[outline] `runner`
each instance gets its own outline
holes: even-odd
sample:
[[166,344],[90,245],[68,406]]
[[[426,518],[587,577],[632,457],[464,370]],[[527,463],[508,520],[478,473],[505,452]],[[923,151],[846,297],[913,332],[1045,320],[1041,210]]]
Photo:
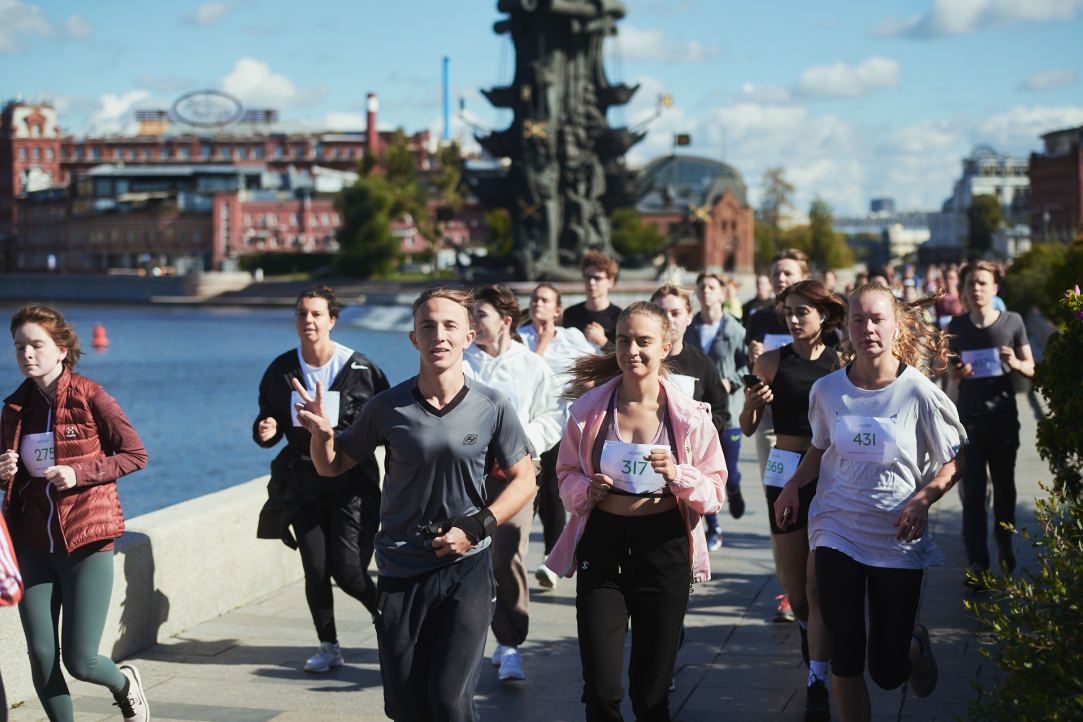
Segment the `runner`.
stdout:
[[[944,558],[928,532],[928,508],[943,496],[958,479],[958,454],[967,437],[951,402],[939,388],[917,370],[920,365],[935,364],[947,350],[942,331],[921,321],[921,310],[934,302],[932,296],[904,306],[886,287],[866,283],[849,298],[848,323],[855,356],[853,362],[814,383],[809,399],[812,445],[774,504],[776,522],[781,528],[804,515],[800,498],[804,487],[817,481],[817,492],[808,511],[810,547],[815,550],[815,569],[821,609],[828,633],[835,706],[841,720],[870,720],[871,708],[863,673],[867,648],[869,673],[876,685],[891,690],[909,679],[911,690],[920,698],[931,693],[938,678],[927,629],[916,621],[924,568],[942,563]],[[868,602],[868,631],[866,635],[866,595]]]
[[[0,514],[0,606],[10,606],[18,603],[22,596],[23,590],[23,584],[4,517]],[[0,677],[0,722],[7,722],[8,716],[8,707],[3,685],[2,677]]]
[[621,309],[610,302],[608,295],[614,284],[619,268],[618,263],[602,252],[594,250],[586,253],[581,262],[586,301],[569,307],[564,313],[564,325],[582,331],[589,342],[597,349],[603,352],[613,351],[616,323]]
[[579,360],[575,368],[574,401],[561,443],[558,470],[562,498],[572,517],[545,564],[564,577],[578,571],[576,606],[587,720],[621,720],[623,650],[630,617],[632,636],[629,670],[629,694],[637,720],[669,720],[668,697],[691,583],[706,581],[711,575],[700,515],[718,511],[724,499],[725,461],[706,405],[693,401],[662,376],[662,361],[670,349],[668,318],[657,305],[637,301],[623,311],[618,322],[615,354]]
[[[511,402],[530,444],[532,458],[537,465],[539,453],[559,443],[563,419],[556,403],[557,391],[552,373],[542,358],[528,350],[519,340],[515,329],[520,311],[517,296],[504,285],[489,285],[476,291],[473,319],[475,342],[464,351],[464,368],[468,376],[506,395]],[[497,642],[492,658],[500,680],[525,678],[518,648],[526,640],[529,626],[529,595],[525,563],[534,506],[529,503],[510,519],[499,526],[492,542],[493,569],[497,585],[497,600],[491,627]],[[486,498],[497,498],[508,482],[502,469],[494,464],[486,479]]]
[[[529,443],[506,396],[482,385],[466,381],[462,366],[462,351],[475,339],[471,323],[474,302],[470,292],[446,288],[429,288],[413,304],[414,328],[409,337],[420,355],[420,374],[371,399],[351,426],[336,436],[325,412],[322,383],[312,397],[294,381],[302,400],[297,416],[312,435],[311,456],[320,475],[337,477],[381,445],[386,446],[385,475],[376,556],[378,571],[376,627],[386,714],[394,720],[478,720],[473,700],[496,596],[489,546],[498,525],[513,517],[535,493],[535,482]],[[508,477],[508,485],[494,501],[485,496],[486,455],[491,453]]]
[[[794,283],[810,278],[806,255],[800,251],[792,248],[779,251],[772,260],[770,268],[770,282],[775,295],[775,303],[756,312],[746,322],[745,344],[748,356],[748,365],[751,369],[761,353],[781,347],[793,340],[786,325],[777,312],[777,299],[783,290]],[[765,408],[754,437],[761,478],[765,475],[768,456],[775,443],[773,417],[770,408]],[[779,598],[779,604],[773,620],[777,623],[794,622],[795,616],[788,598],[784,592]],[[772,545],[777,574],[781,581],[779,551],[773,534]]]
[[827,641],[815,581],[815,552],[810,552],[807,531],[809,504],[816,492],[816,481],[802,487],[801,516],[784,528],[774,523],[773,505],[811,443],[812,430],[809,424],[809,392],[814,382],[840,367],[836,349],[824,343],[823,336],[845,323],[846,306],[841,297],[829,291],[821,281],[805,280],[788,287],[778,297],[793,342],[778,349],[761,354],[755,363],[754,374],[760,380],[754,385],[745,387],[746,402],[740,418],[742,431],[749,436],[760,422],[765,406],[769,403],[775,420],[776,443],[770,453],[764,480],[770,526],[778,556],[779,578],[800,627],[802,657],[809,667],[805,720],[828,720],[829,708],[827,687],[828,659]]
[[[720,430],[720,439],[729,472],[726,491],[730,514],[737,520],[744,514],[745,502],[739,488],[741,477],[738,466],[741,435],[738,419],[743,406],[742,377],[747,371],[747,353],[743,344],[745,330],[738,320],[724,311],[722,304],[722,280],[714,274],[700,274],[696,281],[696,293],[700,308],[685,335],[685,342],[702,349],[715,364],[725,393],[725,401],[728,418],[726,429]],[[716,515],[707,515],[706,522],[708,549],[713,550],[721,546],[721,531]]]
[[[1019,421],[1014,389],[1009,371],[1016,371],[1027,377],[1034,375],[1034,361],[1023,320],[1014,312],[996,310],[992,304],[1002,278],[998,265],[985,261],[969,263],[963,270],[963,289],[969,313],[953,318],[948,325],[953,362],[949,367],[949,376],[959,383],[957,407],[969,440],[965,450],[965,465],[962,484],[963,514],[963,531],[970,571],[979,573],[989,568],[989,552],[987,544],[987,483],[991,478],[993,490],[994,535],[1000,568],[1010,573],[1016,566],[1011,534],[1002,524],[1014,524],[1016,495],[1014,472],[1019,444]],[[968,585],[981,589],[980,582],[968,576]]]
[[[566,419],[570,401],[560,396],[570,379],[567,371],[578,358],[598,354],[597,348],[588,342],[580,330],[562,326],[562,304],[560,292],[551,284],[541,283],[532,292],[530,306],[530,322],[516,329],[527,348],[541,356],[553,373],[558,395],[557,406],[561,414],[561,430]],[[556,465],[559,437],[557,443],[541,454],[537,496],[535,503],[536,512],[542,523],[543,531],[544,554],[548,555],[566,524],[566,514],[559,493],[556,474]],[[543,588],[552,589],[560,578],[542,564],[535,572],[535,577]]]
[[3,403],[0,424],[0,480],[4,487],[3,513],[8,523],[25,588],[19,611],[28,647],[34,687],[50,721],[71,722],[74,718],[72,699],[60,668],[60,649],[66,669],[77,679],[108,687],[125,720],[149,720],[149,711],[139,673],[132,665],[118,665],[98,653],[113,585],[113,542],[123,534],[124,520],[116,489],[116,479],[145,467],[148,457],[139,437],[116,401],[99,384],[72,372],[81,355],[78,337],[59,312],[41,305],[27,305],[14,314],[10,324],[19,370],[28,378]]
[[253,424],[253,439],[263,448],[271,448],[285,437],[286,445],[271,464],[271,478],[268,485],[269,500],[261,513],[261,537],[279,539],[299,551],[305,576],[305,595],[321,647],[303,664],[306,672],[321,673],[344,664],[334,618],[332,578],[345,593],[360,601],[371,614],[375,614],[375,585],[366,571],[373,556],[373,541],[378,525],[380,496],[377,461],[370,454],[348,472],[333,479],[320,478],[309,456],[310,434],[298,421],[293,405],[299,400],[291,382],[299,378],[310,393],[319,382],[326,390],[325,405],[336,429],[346,429],[373,395],[389,387],[383,372],[365,356],[330,339],[341,309],[332,289],[323,284],[303,291],[296,300],[294,318],[300,345],[279,355],[265,371],[259,387],[259,414]]

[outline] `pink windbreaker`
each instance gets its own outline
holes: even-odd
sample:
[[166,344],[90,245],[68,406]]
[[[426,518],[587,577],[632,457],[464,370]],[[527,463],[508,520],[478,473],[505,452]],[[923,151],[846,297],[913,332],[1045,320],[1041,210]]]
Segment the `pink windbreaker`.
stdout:
[[[728,473],[717,432],[712,423],[708,405],[693,400],[661,377],[675,437],[674,444],[677,450],[677,476],[667,485],[676,497],[688,530],[692,557],[690,561],[694,583],[710,580],[710,563],[700,515],[718,513],[725,499],[725,484]],[[572,404],[561,442],[557,465],[560,496],[571,518],[545,561],[547,567],[561,576],[572,576],[576,567],[575,552],[594,504],[588,498],[589,481],[593,473],[592,450],[606,414],[614,387],[621,381],[619,377],[587,392]]]

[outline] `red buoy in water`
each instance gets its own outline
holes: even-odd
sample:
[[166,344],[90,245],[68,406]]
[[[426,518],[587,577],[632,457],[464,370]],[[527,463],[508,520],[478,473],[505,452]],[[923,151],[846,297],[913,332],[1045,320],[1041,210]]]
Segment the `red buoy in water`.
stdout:
[[92,336],[92,346],[97,350],[102,350],[108,346],[110,342],[106,335],[106,331],[103,325],[99,323],[94,326]]

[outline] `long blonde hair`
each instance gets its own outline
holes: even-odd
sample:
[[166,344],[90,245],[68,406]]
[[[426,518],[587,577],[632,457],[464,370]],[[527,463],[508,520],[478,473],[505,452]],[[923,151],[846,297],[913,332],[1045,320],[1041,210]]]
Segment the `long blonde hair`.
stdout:
[[[901,302],[888,288],[877,283],[866,283],[853,291],[848,298],[847,309],[847,321],[849,314],[849,305],[858,297],[872,293],[879,293],[891,299],[899,332],[892,345],[892,354],[901,361],[916,368],[931,378],[946,370],[948,363],[948,341],[950,336],[940,328],[926,321],[923,312],[925,308],[933,306],[946,292],[939,288],[933,293],[910,302]],[[855,358],[855,352],[850,338],[842,346],[843,364],[849,363]]]
[[[566,391],[563,398],[576,399],[590,389],[603,384],[622,374],[615,351],[601,356],[586,356],[577,360],[569,369],[572,379]],[[671,329],[668,316],[662,308],[651,302],[639,301],[629,305],[618,316],[617,327],[631,316],[642,315],[657,321],[661,330],[661,339],[663,343],[668,341]],[[663,376],[668,374],[668,365],[664,362],[660,371]]]

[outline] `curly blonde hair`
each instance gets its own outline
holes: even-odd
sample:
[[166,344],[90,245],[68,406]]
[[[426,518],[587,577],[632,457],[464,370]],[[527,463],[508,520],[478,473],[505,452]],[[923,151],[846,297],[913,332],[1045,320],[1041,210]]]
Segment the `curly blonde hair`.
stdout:
[[[876,283],[867,283],[853,290],[848,299],[847,314],[848,321],[850,304],[859,297],[872,293],[881,294],[891,299],[899,332],[892,345],[892,354],[901,361],[916,368],[931,378],[947,369],[949,352],[948,343],[950,336],[940,328],[926,321],[923,312],[925,308],[930,307],[945,293],[943,289],[938,289],[933,293],[910,302],[902,302],[888,288]],[[855,355],[852,340],[848,338],[841,346],[843,364],[851,362]]]

